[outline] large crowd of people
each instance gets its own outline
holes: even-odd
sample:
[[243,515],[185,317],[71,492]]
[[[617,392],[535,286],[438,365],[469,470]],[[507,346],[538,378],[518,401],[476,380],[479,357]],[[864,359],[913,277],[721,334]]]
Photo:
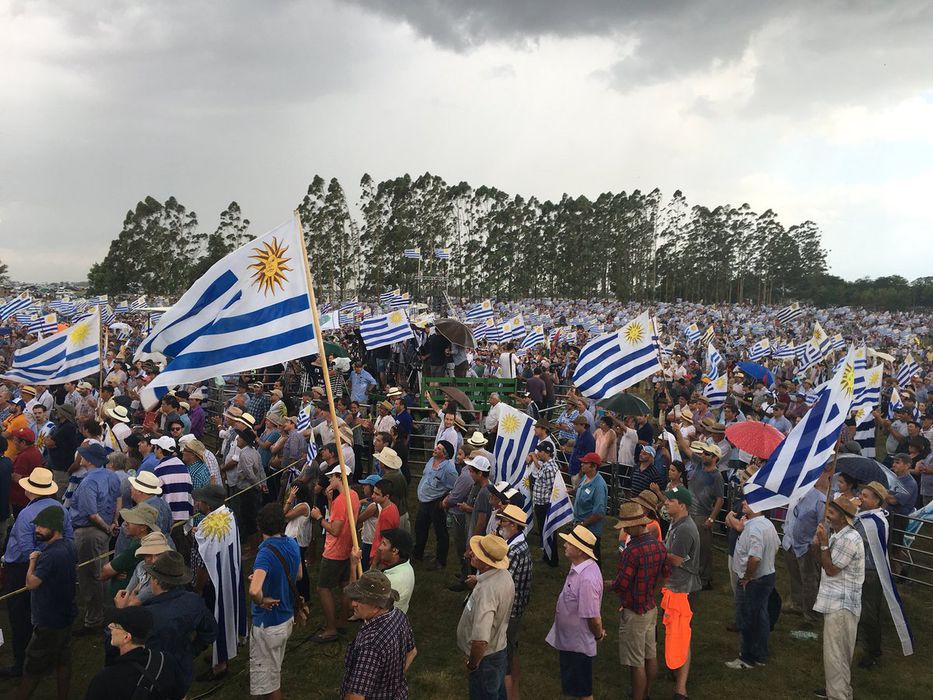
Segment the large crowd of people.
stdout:
[[[414,318],[414,339],[368,352],[352,324],[331,336],[350,358],[317,356],[224,378],[176,388],[154,406],[143,406],[139,393],[161,368],[154,360],[134,361],[132,351],[144,335],[142,320],[105,349],[100,373],[60,385],[26,385],[0,379],[0,539],[11,665],[0,670],[20,698],[29,698],[44,676],[55,675],[59,698],[70,697],[72,637],[93,638],[104,660],[83,696],[183,698],[196,680],[222,680],[240,644],[248,644],[250,693],[280,698],[287,641],[313,604],[325,620],[309,639],[320,646],[340,642],[348,617],[360,625],[346,652],[340,698],[405,698],[420,633],[407,620],[419,570],[449,570],[452,590],[469,594],[455,633],[469,680],[453,696],[518,699],[521,685],[519,642],[536,566],[569,565],[545,642],[554,650],[562,692],[569,697],[594,697],[593,661],[611,626],[601,613],[604,592],[619,596],[618,653],[636,700],[658,695],[659,649],[672,673],[674,698],[688,698],[692,616],[706,590],[728,585],[734,593],[738,656],[724,665],[735,674],[768,664],[778,558],[784,560],[791,588],[782,612],[800,616],[800,628],[822,631],[825,686],[817,697],[852,698],[850,665],[879,665],[888,584],[912,576],[904,535],[910,514],[933,500],[933,353],[925,345],[927,316],[815,308],[783,325],[772,319],[776,310],[737,305],[662,304],[656,309],[665,369],[638,386],[646,411],[612,411],[579,394],[572,381],[576,361],[587,340],[637,314],[637,305],[527,300],[496,304],[496,314],[547,328],[544,342],[522,349],[520,338],[466,348],[437,333],[431,317]],[[762,336],[792,344],[808,339],[815,320],[832,333],[900,359],[912,351],[919,369],[899,386],[894,362],[877,361],[885,374],[869,446],[848,420],[838,440],[838,452],[868,454],[891,469],[897,487],[836,472],[832,461],[810,493],[780,512],[758,513],[742,496],[742,486],[763,462],[726,439],[727,426],[746,421],[766,423],[786,436],[811,408],[816,388],[833,372],[830,359],[800,372],[795,360],[764,359],[772,376],[756,379],[736,366]],[[537,444],[527,457],[528,495],[500,475],[494,449],[502,405],[512,405],[533,418]],[[516,380],[515,394],[490,393],[487,410],[477,411],[420,384],[423,378],[449,376]],[[723,353],[729,380],[726,398],[710,402],[705,347],[682,333],[690,324],[711,332]],[[543,534],[556,480],[563,480],[572,500],[573,518],[549,547]],[[0,363],[35,339],[12,322],[0,337]],[[727,534],[728,568],[716,565],[714,535]],[[336,389],[333,409],[322,386],[325,371]],[[199,673],[194,660],[210,649],[210,665]]]

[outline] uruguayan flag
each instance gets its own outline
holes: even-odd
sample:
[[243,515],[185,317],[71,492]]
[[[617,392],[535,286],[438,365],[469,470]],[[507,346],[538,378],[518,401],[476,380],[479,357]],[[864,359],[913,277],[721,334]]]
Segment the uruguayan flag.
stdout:
[[405,249],[403,253],[403,257],[409,259],[414,259],[421,260],[421,254],[420,249],[416,248],[411,248],[409,249]]
[[109,295],[105,294],[89,299],[89,305],[103,306],[109,303]]
[[407,292],[398,296],[388,303],[388,307],[394,309],[407,309],[411,304],[410,294]]
[[563,475],[559,472],[556,476],[551,494],[550,504],[542,528],[542,544],[544,552],[549,558],[553,557],[557,532],[562,527],[573,522],[573,506],[568,495],[563,479]]
[[695,322],[689,326],[685,328],[684,332],[689,342],[696,342],[702,337],[702,333]]
[[367,350],[371,350],[414,337],[405,311],[396,310],[384,315],[371,317],[363,320],[359,330]]
[[491,318],[486,320],[485,325],[485,337],[488,342],[493,343],[497,343],[501,342],[505,339],[504,330],[505,324],[498,324]]
[[114,310],[114,313],[119,314],[125,314],[129,312],[130,308],[128,302],[124,301],[117,304]]
[[715,369],[725,361],[722,356],[710,341],[707,345],[707,358],[708,362],[713,369]]
[[896,388],[892,388],[892,390],[887,409],[887,418],[892,421],[894,418],[895,411],[899,411],[904,409],[904,405]]
[[[530,496],[529,469],[525,459],[535,447],[538,441],[533,429],[535,421],[528,415],[502,403],[503,409],[500,414],[494,452],[497,468],[496,478],[501,481],[506,481],[521,492],[525,498],[524,509],[528,515],[532,510],[532,500]],[[527,522],[531,523],[530,516]]]
[[812,346],[818,348],[820,353],[820,358],[821,358],[828,354],[832,349],[832,342],[817,320],[814,324],[813,334],[810,342]]
[[831,337],[830,346],[831,350],[836,351],[845,349],[846,345],[846,340],[838,333]]
[[356,312],[360,307],[360,302],[356,299],[343,302],[340,306],[340,311],[344,313],[351,314]]
[[159,320],[152,332],[137,350],[136,359],[144,359],[152,353],[161,353],[169,359],[165,369],[152,380],[148,387],[169,387],[274,364],[317,353],[318,349],[311,319],[307,270],[297,220],[293,219],[251,241],[214,264]]
[[835,374],[815,405],[804,416],[785,439],[775,450],[765,465],[751,477],[744,489],[745,498],[757,513],[786,505],[813,486],[831,455],[844,422],[848,415],[853,398],[854,382],[854,352],[850,349],[846,362],[841,371]]
[[573,378],[574,384],[584,396],[598,400],[612,396],[633,385],[663,368],[660,362],[657,341],[652,338],[651,322],[647,311],[617,331],[600,336],[590,341],[581,351]]
[[534,347],[545,343],[544,331],[543,326],[538,325],[533,327],[531,333],[527,334],[521,344],[520,348],[534,348]]
[[703,394],[709,401],[710,410],[715,410],[724,404],[728,393],[728,375],[722,375],[709,383],[704,387]]
[[701,338],[701,342],[705,344],[710,343],[713,339],[715,334],[714,327],[710,325],[703,334]]
[[493,307],[491,301],[487,299],[469,309],[466,314],[466,320],[469,322],[474,322],[481,321],[493,318]]
[[759,361],[771,353],[771,348],[770,341],[766,338],[755,343],[749,350],[749,359],[753,361]]
[[800,308],[799,303],[795,302],[780,311],[776,316],[776,320],[781,323],[786,323],[803,315],[804,311]]
[[478,341],[482,339],[488,339],[487,332],[488,334],[488,328],[487,323],[492,320],[490,318],[487,322],[481,323],[472,329],[474,339]]
[[109,326],[116,321],[116,315],[109,305],[103,305],[100,307],[101,321],[103,325]]
[[238,637],[246,634],[246,600],[244,579],[241,569],[242,565],[239,534],[233,512],[224,505],[209,513],[199,524],[194,532],[199,553],[214,587],[215,599],[213,613],[218,625],[218,632],[213,651],[213,665],[224,663],[237,656]]
[[772,350],[772,358],[776,360],[793,359],[796,357],[795,348],[793,344],[789,343],[785,344],[781,343],[776,343]]
[[56,384],[77,380],[98,372],[100,368],[100,317],[95,313],[88,318],[20,350],[14,352],[12,366],[3,378],[24,384]]
[[396,288],[396,289],[391,291],[380,294],[379,300],[381,304],[385,305],[390,303],[401,295],[400,289]]
[[16,313],[29,308],[32,304],[32,297],[19,296],[9,301],[0,307],[0,321],[5,320]]
[[57,330],[58,326],[57,316],[54,312],[41,317],[30,322],[28,329],[29,333],[47,335],[53,333]]
[[920,371],[920,367],[913,357],[911,353],[908,353],[903,363],[897,372],[896,377],[897,384],[902,387],[907,386],[911,378]]
[[523,338],[527,333],[522,316],[519,315],[509,320],[509,324],[510,328],[509,337],[511,339]]
[[883,373],[881,365],[856,371],[856,391],[851,410],[855,417],[856,425],[859,425],[871,417],[872,411],[876,409],[880,401],[880,392],[882,383]]
[[130,305],[130,309],[134,312],[138,311],[142,309],[146,306],[146,296],[140,296],[134,301]]
[[[301,409],[297,417],[298,419],[296,426],[297,430],[302,433],[306,430],[311,427],[311,406],[309,405]],[[311,463],[317,455],[317,447],[313,432],[308,437],[307,457],[307,462]],[[300,473],[300,469],[297,471]]]
[[449,248],[439,248],[435,250],[435,257],[440,260],[451,260],[451,253]]

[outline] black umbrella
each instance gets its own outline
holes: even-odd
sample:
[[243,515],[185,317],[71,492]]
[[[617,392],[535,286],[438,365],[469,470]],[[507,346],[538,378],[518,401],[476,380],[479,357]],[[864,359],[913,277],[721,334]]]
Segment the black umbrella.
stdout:
[[889,491],[896,491],[901,488],[896,476],[875,460],[864,456],[853,454],[838,454],[836,466],[836,471],[856,479],[861,484],[866,484],[875,481],[887,487]]
[[435,327],[438,332],[452,343],[468,348],[476,349],[476,342],[471,331],[466,325],[455,319],[447,318],[443,318],[435,321]]
[[605,409],[624,416],[645,416],[651,414],[651,409],[646,402],[636,395],[627,393],[618,393],[608,398],[598,401],[597,404]]

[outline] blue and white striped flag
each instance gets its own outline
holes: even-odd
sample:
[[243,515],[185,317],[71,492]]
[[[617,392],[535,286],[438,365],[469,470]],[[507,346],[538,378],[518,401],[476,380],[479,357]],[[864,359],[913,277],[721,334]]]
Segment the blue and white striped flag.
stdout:
[[883,376],[883,367],[879,365],[869,368],[856,370],[855,388],[855,394],[851,408],[857,426],[862,424],[871,417],[872,411],[878,407],[880,400],[880,393]]
[[487,323],[492,320],[490,318],[487,322],[481,323],[472,329],[472,333],[475,340],[488,339],[488,327]]
[[780,323],[786,323],[803,315],[804,312],[796,301],[792,304],[778,312],[775,319]]
[[908,386],[910,379],[920,371],[920,367],[913,357],[911,353],[908,353],[903,363],[898,370],[896,376],[896,381],[899,386],[904,387]]
[[[501,481],[506,481],[522,493],[525,498],[524,508],[527,515],[532,512],[532,501],[530,494],[529,468],[526,459],[538,442],[533,430],[535,422],[531,417],[506,404],[502,403],[503,408],[500,414],[494,451],[495,461],[497,468],[496,478]],[[532,522],[529,516],[528,523]]]
[[756,362],[764,358],[771,353],[771,348],[770,341],[766,338],[755,343],[749,350],[749,359]]
[[108,326],[116,321],[116,315],[109,305],[103,305],[100,307],[101,323]]
[[340,306],[340,311],[344,313],[351,314],[355,313],[360,307],[360,302],[356,299],[344,301]]
[[421,260],[421,254],[420,249],[416,248],[410,248],[404,250],[403,255],[404,258]]
[[451,253],[449,248],[439,248],[435,250],[435,257],[440,260],[451,260]]
[[130,308],[128,302],[124,301],[117,304],[117,305],[114,309],[114,313],[119,314],[125,314],[129,312]]
[[532,328],[532,332],[527,334],[523,340],[520,347],[526,349],[533,348],[538,345],[544,344],[545,340],[543,326],[538,325]]
[[467,310],[465,318],[469,322],[475,322],[493,318],[493,307],[491,301],[487,299]]
[[893,420],[895,412],[904,409],[904,404],[896,388],[892,388],[887,410],[887,416],[888,420]]
[[708,399],[710,410],[715,410],[724,404],[728,393],[728,375],[726,374],[718,377],[706,385],[703,390],[703,396]]
[[109,303],[109,295],[103,294],[92,298],[88,300],[89,304],[97,306],[103,306]]
[[233,513],[227,506],[223,505],[206,515],[194,532],[199,554],[207,570],[215,591],[214,616],[219,626],[217,637],[214,644],[212,664],[217,665],[236,657],[238,649],[238,638],[246,633],[246,600],[244,579],[242,567],[239,533]]
[[701,338],[701,342],[706,344],[710,343],[713,339],[715,335],[714,327],[711,324],[703,333]]
[[269,232],[245,244],[216,263],[161,317],[152,332],[137,349],[136,359],[144,359],[152,353],[161,353],[170,359],[164,370],[154,378],[147,388],[164,388],[280,363],[318,352],[318,345],[311,320],[307,265],[297,220],[292,219]]
[[485,339],[491,343],[500,343],[505,339],[503,328],[504,324],[498,324],[492,319],[487,319],[485,325]]
[[29,308],[32,304],[32,298],[27,296],[19,296],[5,303],[4,305],[0,306],[0,321],[3,321],[16,313]]
[[[311,427],[311,404],[299,410],[296,428],[299,432],[303,432]],[[311,463],[317,455],[317,446],[313,432],[308,437],[308,444],[306,456],[307,463]]]
[[696,323],[694,323],[684,329],[685,334],[689,342],[697,342],[701,338],[703,334],[699,329]]
[[31,321],[28,327],[28,332],[36,334],[46,335],[57,332],[58,327],[58,322],[56,313],[52,313]]
[[557,533],[560,528],[573,522],[573,507],[566,489],[562,473],[558,472],[552,489],[549,507],[542,528],[542,544],[544,552],[551,559],[555,550]]
[[712,342],[707,342],[707,359],[708,363],[713,370],[718,370],[718,366],[725,362],[722,356],[715,347]]
[[663,369],[660,362],[658,345],[653,336],[650,318],[647,311],[617,331],[600,336],[587,343],[580,353],[573,379],[574,384],[584,396],[598,400],[612,396]]
[[371,350],[404,340],[412,338],[413,334],[406,313],[402,310],[396,310],[387,314],[364,319],[361,324],[360,331],[366,349]]
[[395,288],[397,289],[380,294],[379,298],[380,304],[384,305],[388,304],[398,297],[400,297],[401,292],[399,288]]
[[408,292],[400,295],[388,303],[389,308],[396,309],[406,309],[411,306],[411,301],[410,296]]
[[12,366],[3,377],[24,384],[56,384],[77,380],[100,371],[100,316],[95,313],[85,320],[17,351],[13,355]]
[[27,312],[16,313],[14,316],[15,320],[18,324],[28,326],[37,320],[37,317],[31,313],[27,311]]
[[834,351],[842,350],[846,348],[846,342],[842,335],[837,333],[830,340],[830,349]]
[[131,311],[136,312],[142,309],[146,306],[146,296],[140,296],[130,304]]
[[510,331],[509,332],[509,339],[514,339],[523,338],[527,333],[522,316],[519,315],[509,320]]
[[762,512],[787,505],[814,485],[831,455],[853,400],[854,378],[854,353],[850,347],[845,365],[830,381],[817,402],[804,416],[772,454],[765,465],[751,477],[744,487],[744,494],[746,499],[756,512]]

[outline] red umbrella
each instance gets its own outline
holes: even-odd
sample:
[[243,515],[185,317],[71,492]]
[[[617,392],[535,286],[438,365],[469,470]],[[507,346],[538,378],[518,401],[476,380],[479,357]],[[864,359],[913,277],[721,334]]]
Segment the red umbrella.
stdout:
[[724,433],[728,441],[740,449],[762,459],[768,459],[777,446],[785,439],[785,435],[775,428],[763,423],[751,421],[743,421],[729,425]]

